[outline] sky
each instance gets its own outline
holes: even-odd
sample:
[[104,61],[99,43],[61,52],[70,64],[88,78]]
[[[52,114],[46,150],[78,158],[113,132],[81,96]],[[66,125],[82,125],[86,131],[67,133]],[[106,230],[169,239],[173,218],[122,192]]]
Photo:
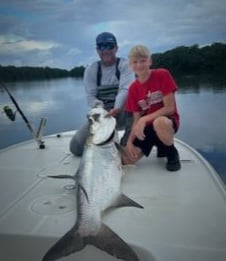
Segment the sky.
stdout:
[[226,0],[221,0],[0,0],[0,65],[31,66],[36,66],[66,69],[68,70],[81,65],[85,66],[98,59],[95,43],[96,35],[105,31],[112,32],[117,38],[119,49],[117,55],[127,57],[130,49],[136,44],[143,44],[149,47],[152,53],[161,53],[179,46],[189,46],[197,44],[201,47],[216,42],[226,43]]

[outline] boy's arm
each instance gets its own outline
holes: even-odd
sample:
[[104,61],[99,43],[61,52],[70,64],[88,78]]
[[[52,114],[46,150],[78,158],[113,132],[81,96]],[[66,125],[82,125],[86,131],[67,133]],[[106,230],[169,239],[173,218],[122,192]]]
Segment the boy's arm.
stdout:
[[136,137],[136,135],[134,133],[134,129],[137,123],[141,117],[141,116],[140,112],[134,112],[133,115],[133,121],[130,134],[128,138],[128,142],[126,142],[132,144],[134,140]]
[[133,163],[138,159],[141,154],[141,152],[138,148],[134,146],[133,142],[136,137],[134,133],[134,129],[141,116],[139,112],[134,112],[133,115],[133,122],[131,131],[125,148],[126,148],[126,150],[127,156],[123,158],[124,165],[125,164],[129,164]]

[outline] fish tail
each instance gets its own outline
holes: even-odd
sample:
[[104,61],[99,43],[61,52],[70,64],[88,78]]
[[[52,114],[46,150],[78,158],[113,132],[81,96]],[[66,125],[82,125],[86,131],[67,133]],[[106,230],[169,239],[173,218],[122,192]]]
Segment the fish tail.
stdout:
[[134,251],[129,245],[107,226],[102,223],[100,230],[96,236],[88,236],[84,237],[80,236],[78,232],[76,232],[76,227],[74,227],[69,231],[50,248],[45,255],[41,261],[54,261],[71,254],[81,250],[88,244],[93,245],[99,249],[106,252],[111,255],[125,261],[140,261],[137,255]]
[[89,237],[87,244],[91,244],[113,256],[125,261],[139,261],[139,259],[137,255],[134,251],[129,245],[107,226],[106,225],[102,223],[101,227],[97,236],[93,237]]
[[76,228],[74,227],[69,231],[60,239],[56,242],[56,244],[51,247],[47,252],[43,258],[42,261],[54,261],[61,258],[65,256],[67,256],[84,248],[86,244],[86,243],[83,237],[80,236],[78,232],[76,234]]

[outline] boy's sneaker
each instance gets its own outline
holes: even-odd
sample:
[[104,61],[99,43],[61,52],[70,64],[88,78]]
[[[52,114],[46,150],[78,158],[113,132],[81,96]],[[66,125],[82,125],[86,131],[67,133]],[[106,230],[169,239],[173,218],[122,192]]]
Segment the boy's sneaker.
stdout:
[[178,152],[176,149],[173,154],[167,156],[167,162],[166,167],[168,171],[178,171],[181,167],[181,165]]

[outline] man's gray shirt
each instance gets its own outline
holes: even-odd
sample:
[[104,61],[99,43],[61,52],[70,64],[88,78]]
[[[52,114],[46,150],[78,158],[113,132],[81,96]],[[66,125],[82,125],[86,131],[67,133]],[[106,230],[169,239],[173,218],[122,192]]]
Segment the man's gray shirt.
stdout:
[[[119,63],[118,68],[120,72],[120,80],[117,79],[116,72],[116,64],[109,66],[105,66],[101,63],[101,70],[102,74],[101,81],[101,85],[109,86],[114,85],[119,85],[119,87],[114,106],[116,108],[122,109],[124,106],[127,97],[129,85],[135,80],[134,74],[130,68],[128,62],[128,60],[124,58],[120,58],[120,62]],[[88,105],[92,107],[101,101],[97,99],[97,76],[98,62],[94,62],[86,68],[84,75],[84,83],[86,94]]]

